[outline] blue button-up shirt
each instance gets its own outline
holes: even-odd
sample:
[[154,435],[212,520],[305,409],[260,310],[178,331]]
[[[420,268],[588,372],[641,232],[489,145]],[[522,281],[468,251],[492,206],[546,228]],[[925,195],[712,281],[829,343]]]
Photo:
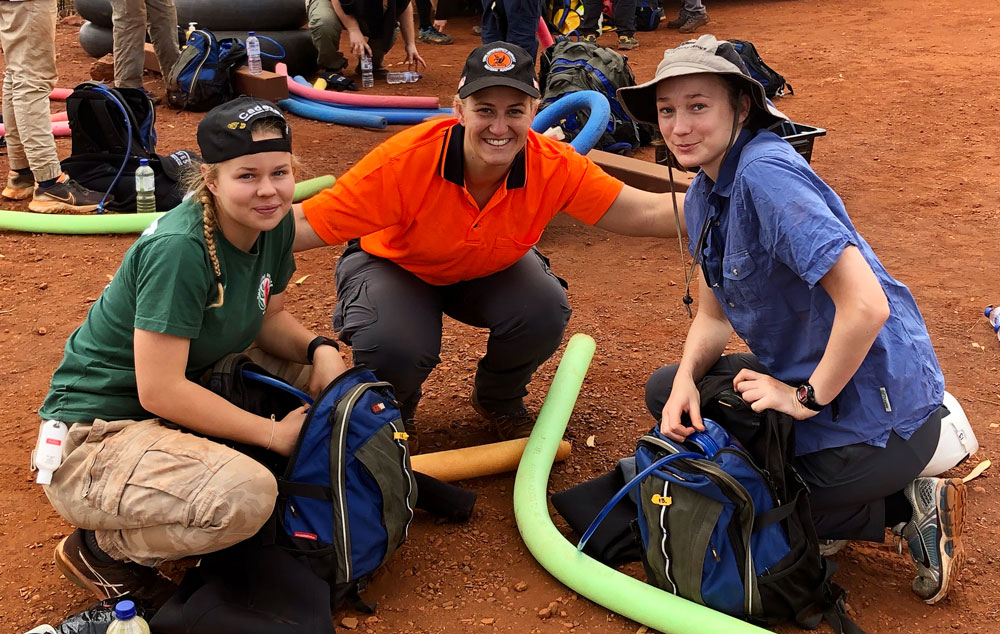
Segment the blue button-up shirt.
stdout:
[[684,202],[692,256],[705,221],[710,222],[702,254],[702,271],[733,328],[774,377],[795,387],[808,380],[826,349],[836,308],[819,282],[850,244],[857,247],[873,270],[888,299],[890,315],[858,370],[837,397],[840,416],[835,420],[830,406],[796,426],[796,455],[863,442],[884,448],[891,431],[906,439],[943,403],[944,380],[923,319],[908,288],[891,277],[851,222],[839,197],[789,144],[773,133],[742,131],[720,171],[717,184],[701,172],[694,178]]

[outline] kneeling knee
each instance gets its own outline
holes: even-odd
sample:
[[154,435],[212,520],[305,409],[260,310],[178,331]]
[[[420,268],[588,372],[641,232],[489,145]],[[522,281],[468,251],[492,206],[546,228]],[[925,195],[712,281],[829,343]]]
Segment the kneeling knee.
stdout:
[[247,456],[239,455],[217,472],[214,478],[218,497],[209,512],[208,521],[226,535],[226,541],[234,544],[254,534],[261,528],[271,515],[277,498],[277,483],[273,474],[260,463]]

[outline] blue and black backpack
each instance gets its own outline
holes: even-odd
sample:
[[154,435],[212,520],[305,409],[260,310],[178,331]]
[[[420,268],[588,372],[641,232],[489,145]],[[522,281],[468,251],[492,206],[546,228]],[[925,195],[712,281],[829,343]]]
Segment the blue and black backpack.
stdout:
[[415,511],[417,488],[398,406],[389,383],[379,381],[363,366],[354,366],[325,388],[315,400],[254,365],[246,355],[231,355],[215,366],[208,387],[249,411],[264,415],[277,411],[279,417],[306,401],[310,406],[297,443],[287,460],[258,448],[237,447],[269,467],[277,478],[279,496],[272,517],[260,533],[263,543],[276,543],[309,565],[315,574],[329,583],[333,605],[346,601],[359,605],[358,595],[374,572],[402,545]]
[[[648,582],[664,590],[732,616],[769,625],[789,620],[812,630],[825,618],[836,632],[860,633],[860,628],[845,616],[844,591],[830,580],[836,565],[820,555],[809,506],[808,488],[792,465],[794,420],[771,410],[755,413],[731,387],[732,377],[709,377],[701,386],[705,432],[693,432],[683,444],[668,439],[656,427],[639,440],[635,454],[636,475],[607,505],[581,539],[580,549],[612,506],[629,493],[638,507],[637,525]],[[719,423],[707,416],[719,416]]]
[[167,103],[174,108],[202,112],[228,101],[235,97],[234,72],[248,60],[244,44],[237,38],[218,38],[209,30],[193,30],[173,67],[167,72],[164,78],[167,90]]
[[743,61],[752,77],[763,85],[767,98],[782,97],[786,94],[795,94],[791,84],[787,83],[784,77],[765,63],[756,48],[751,42],[737,39],[728,39]]

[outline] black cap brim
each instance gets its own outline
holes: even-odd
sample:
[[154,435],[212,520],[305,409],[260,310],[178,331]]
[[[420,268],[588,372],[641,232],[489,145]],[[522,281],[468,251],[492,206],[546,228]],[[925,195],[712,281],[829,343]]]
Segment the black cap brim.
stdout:
[[494,86],[505,86],[513,88],[528,95],[533,98],[540,98],[540,93],[538,88],[510,77],[497,76],[495,77],[485,77],[468,82],[461,87],[458,92],[458,96],[463,99],[474,93],[486,88]]

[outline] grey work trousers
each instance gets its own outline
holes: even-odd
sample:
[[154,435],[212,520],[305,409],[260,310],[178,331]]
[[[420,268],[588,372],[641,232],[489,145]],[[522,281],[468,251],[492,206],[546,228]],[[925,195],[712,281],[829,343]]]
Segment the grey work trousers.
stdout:
[[177,13],[173,0],[111,0],[113,31],[114,78],[116,87],[141,88],[145,56],[144,47],[147,27],[162,74],[166,75],[179,57]]
[[443,286],[430,285],[391,261],[368,254],[353,244],[341,257],[336,266],[337,301],[333,327],[343,341],[352,346],[355,364],[363,363],[380,378],[393,384],[405,420],[412,419],[421,394],[421,385],[440,360],[443,314],[474,327],[490,329],[486,355],[479,362],[475,382],[478,401],[489,411],[508,414],[521,408],[532,374],[559,346],[571,313],[562,281],[552,273],[547,260],[534,248],[505,270],[480,278]]
[[[948,411],[942,407],[933,414],[906,440],[892,432],[884,448],[862,443],[828,449],[797,456],[795,466],[810,488],[812,514],[818,537],[822,539],[848,539],[880,542],[884,540],[886,526],[906,517],[892,516],[898,509],[909,510],[901,489],[917,477],[933,456],[939,440],[941,420]],[[678,365],[671,365],[658,369],[646,383],[646,400],[649,410],[657,421],[661,420],[663,408],[669,397]],[[709,371],[710,375],[735,375],[740,369],[747,368],[764,373],[768,372],[752,354],[730,354],[722,357]],[[887,505],[892,508],[887,516]]]
[[[308,24],[314,45],[318,52],[317,62],[320,67],[335,72],[342,72],[347,64],[347,59],[340,50],[340,41],[344,28],[332,5],[331,0],[308,0]],[[373,68],[377,69],[383,67],[384,56],[392,47],[395,42],[395,30],[393,29],[380,40],[371,39],[369,43],[372,51]],[[370,35],[369,29],[363,18],[356,16],[363,34]]]

